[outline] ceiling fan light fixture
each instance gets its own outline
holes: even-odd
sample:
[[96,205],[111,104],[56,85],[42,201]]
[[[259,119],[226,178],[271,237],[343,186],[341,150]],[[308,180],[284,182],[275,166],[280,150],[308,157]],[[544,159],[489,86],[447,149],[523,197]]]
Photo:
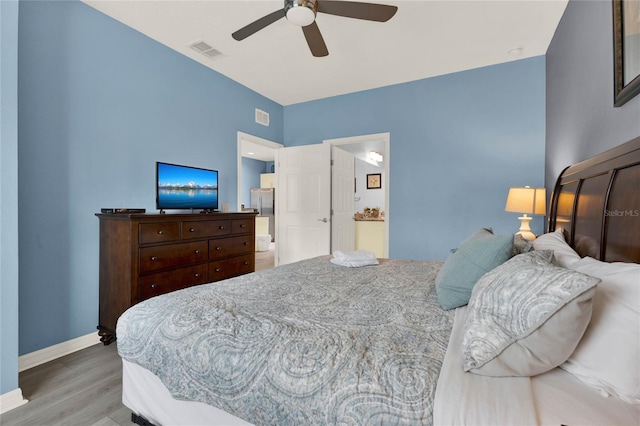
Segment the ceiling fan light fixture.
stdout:
[[301,27],[308,26],[314,22],[317,10],[316,2],[313,0],[285,0],[285,11],[287,20],[292,23]]
[[371,160],[379,163],[383,161],[383,155],[380,153],[376,151],[370,151],[368,155],[369,159]]

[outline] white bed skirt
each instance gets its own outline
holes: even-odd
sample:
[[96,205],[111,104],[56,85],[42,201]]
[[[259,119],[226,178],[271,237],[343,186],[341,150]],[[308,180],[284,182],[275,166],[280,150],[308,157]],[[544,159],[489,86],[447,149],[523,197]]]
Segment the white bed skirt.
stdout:
[[123,360],[123,404],[140,416],[157,426],[184,425],[196,426],[201,425],[247,426],[251,424],[222,410],[200,402],[173,399],[168,390],[157,376],[139,365]]

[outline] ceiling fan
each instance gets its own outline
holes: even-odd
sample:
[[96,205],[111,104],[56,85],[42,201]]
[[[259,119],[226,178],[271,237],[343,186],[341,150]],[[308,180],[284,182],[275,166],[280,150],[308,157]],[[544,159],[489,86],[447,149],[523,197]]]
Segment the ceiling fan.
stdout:
[[328,51],[315,19],[318,12],[339,16],[381,22],[386,22],[394,16],[397,10],[397,6],[350,1],[328,0],[284,0],[284,8],[273,12],[253,22],[233,33],[232,37],[239,41],[244,39],[284,17],[294,24],[302,27],[303,33],[314,57],[328,56]]

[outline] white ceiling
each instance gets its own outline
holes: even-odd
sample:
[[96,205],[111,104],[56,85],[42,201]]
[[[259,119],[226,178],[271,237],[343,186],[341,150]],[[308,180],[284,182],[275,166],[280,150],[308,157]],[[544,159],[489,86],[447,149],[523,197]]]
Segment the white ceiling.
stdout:
[[274,161],[275,157],[274,148],[267,147],[247,140],[243,140],[241,147],[241,156],[261,161]]
[[369,158],[369,152],[373,151],[384,155],[385,149],[385,141],[373,139],[349,144],[344,144],[337,146],[340,148],[353,154],[354,154],[354,157],[378,167],[384,168],[385,160],[383,156],[383,161],[379,162],[373,160]]
[[[328,57],[315,58],[310,54],[301,29],[282,19],[242,41],[236,41],[230,36],[234,31],[267,14],[283,7],[283,0],[83,0],[84,2],[140,32],[282,105],[287,105],[436,76],[545,54],[568,0],[506,0],[498,1],[476,0],[411,1],[373,0],[369,1],[399,6],[398,12],[389,22],[381,23],[340,17],[319,13],[316,20],[329,51]],[[213,59],[194,51],[189,45],[201,40],[223,53]]]

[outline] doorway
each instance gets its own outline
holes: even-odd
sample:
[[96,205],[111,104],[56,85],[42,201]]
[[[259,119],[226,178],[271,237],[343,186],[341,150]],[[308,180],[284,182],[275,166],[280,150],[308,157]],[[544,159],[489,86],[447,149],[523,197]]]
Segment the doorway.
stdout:
[[[345,151],[353,153],[356,160],[356,181],[354,191],[356,209],[357,213],[364,215],[364,208],[381,208],[377,213],[369,212],[368,217],[356,222],[356,233],[361,235],[355,235],[356,247],[371,249],[378,255],[385,258],[389,256],[389,222],[390,206],[389,202],[390,196],[389,186],[390,176],[389,172],[390,156],[390,132],[326,140],[322,142],[334,146],[338,146]],[[381,174],[380,187],[376,185],[368,185],[367,175]],[[377,161],[370,157],[371,151],[382,156]]]
[[[253,209],[252,202],[251,188],[274,188],[272,177],[274,170],[275,151],[283,147],[281,144],[241,132],[237,132],[237,211],[239,212]],[[275,244],[275,229],[273,217],[259,216],[256,219],[256,269],[267,269],[274,266],[274,262],[276,249]],[[271,235],[271,239],[265,239],[265,235]]]
[[[384,208],[383,251],[383,257],[388,257],[389,251],[389,230],[390,206],[389,202],[390,196],[390,175],[389,171],[390,157],[390,133],[382,133],[326,140],[324,144],[340,146],[345,151],[352,152],[360,158],[367,156],[370,151],[380,152],[383,157],[383,161],[376,163],[382,167],[381,186],[380,190],[384,191],[384,205],[379,207]],[[243,183],[242,158],[256,158],[256,152],[261,152],[266,159],[275,159],[275,151],[285,147],[281,144],[238,131],[238,162],[237,166],[238,174],[238,194],[237,209],[241,212],[243,201]],[[359,178],[353,193],[355,194],[357,187],[366,188],[366,182]],[[279,236],[275,235],[277,241]],[[266,150],[266,154],[261,151]],[[253,155],[248,153],[253,151]]]

